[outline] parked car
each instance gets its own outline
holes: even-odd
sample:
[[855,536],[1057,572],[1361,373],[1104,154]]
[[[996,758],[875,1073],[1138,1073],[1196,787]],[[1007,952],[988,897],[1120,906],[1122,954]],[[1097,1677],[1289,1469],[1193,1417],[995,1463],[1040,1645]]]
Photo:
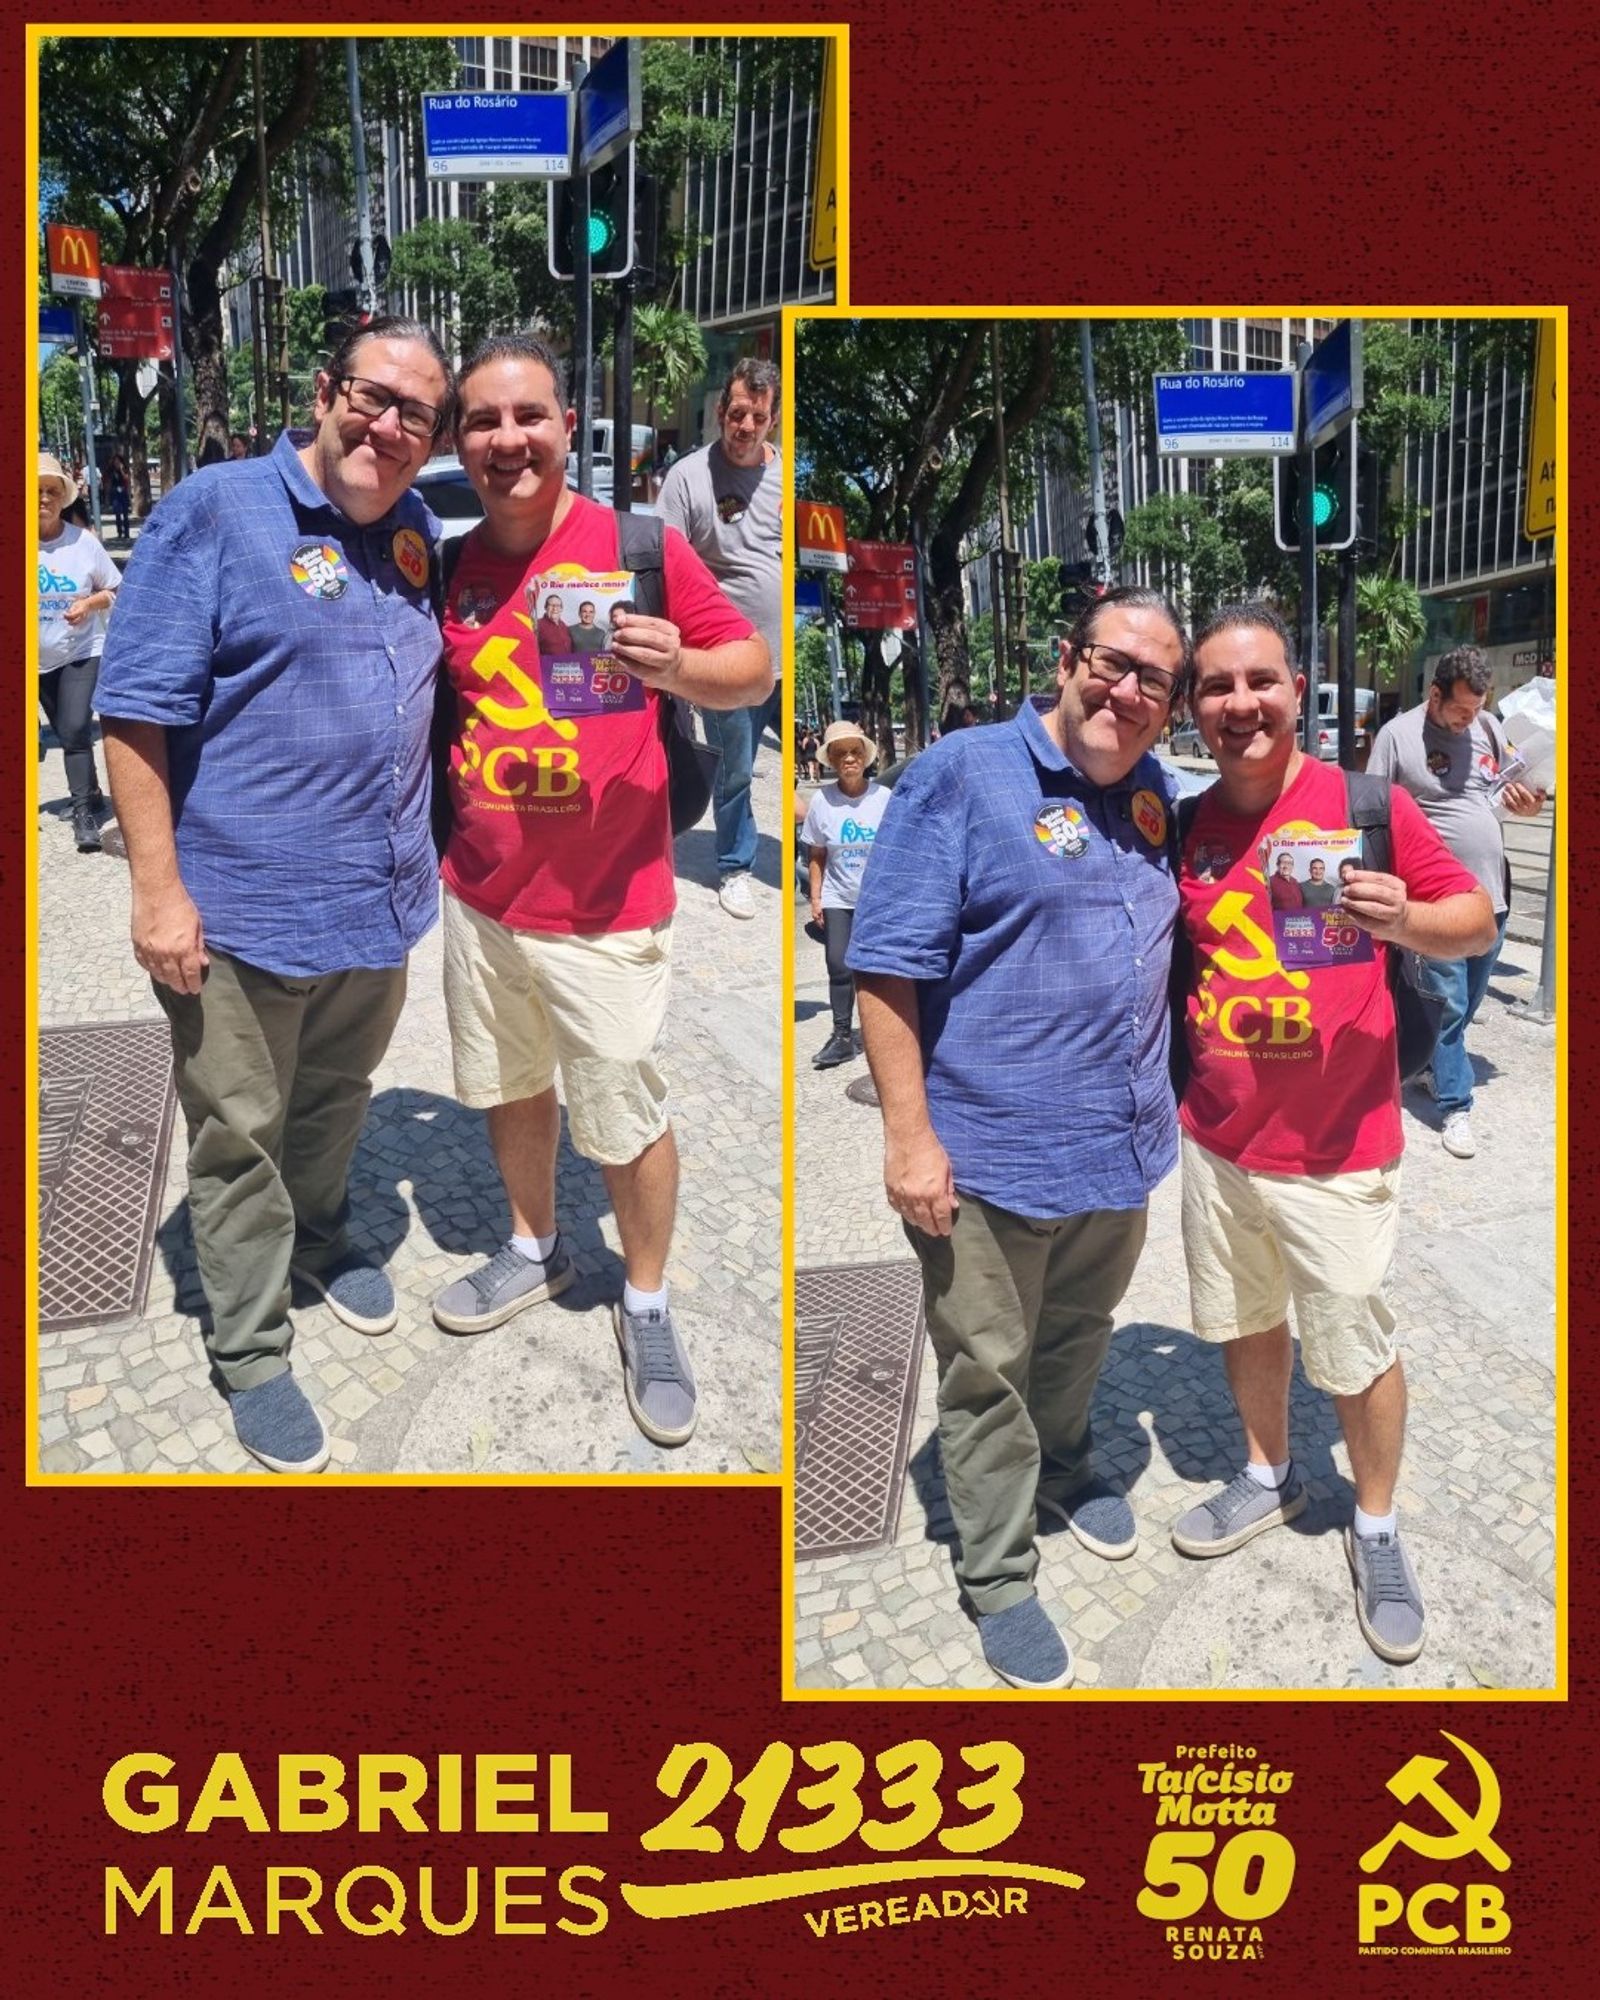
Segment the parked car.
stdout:
[[[1338,691],[1336,682],[1320,681],[1317,688],[1318,704],[1317,733],[1319,759],[1326,761],[1338,761]],[[1371,689],[1355,688],[1355,754],[1358,767],[1363,768],[1372,746],[1375,694]]]
[[[429,460],[415,477],[415,487],[442,523],[444,541],[460,539],[484,517],[480,500],[456,454],[445,454]],[[611,505],[612,495],[609,460],[596,459],[595,499],[602,505]],[[575,453],[567,461],[567,483],[576,490],[577,466]],[[632,509],[635,514],[650,515],[656,511],[652,503],[635,500]],[[600,470],[603,463],[605,469],[603,483]]]

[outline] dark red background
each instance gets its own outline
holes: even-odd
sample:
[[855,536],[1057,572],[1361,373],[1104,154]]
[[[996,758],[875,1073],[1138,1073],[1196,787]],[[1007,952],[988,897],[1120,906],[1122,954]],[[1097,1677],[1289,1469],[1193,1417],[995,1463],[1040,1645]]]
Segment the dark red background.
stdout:
[[[1134,1767],[1184,1741],[1244,1741],[1300,1774],[1282,1820],[1298,1851],[1298,1881],[1253,1978],[1316,1992],[1552,1990],[1592,1942],[1592,1595],[1582,1508],[1595,1503],[1591,1338],[1594,1060],[1581,1033],[1572,1054],[1571,1457],[1575,1467],[1570,1703],[780,1704],[778,1498],[773,1492],[472,1490],[22,1490],[21,1363],[6,1372],[13,1745],[5,1785],[13,1991],[435,1993],[492,1980],[553,1980],[558,1991],[953,1993],[1047,1980],[1108,1990],[1225,1990],[1240,1968],[1176,1968],[1133,1902],[1153,1821]],[[1598,610],[1583,443],[1597,434],[1591,333],[1600,265],[1591,138],[1600,71],[1592,17],[1505,5],[1436,10],[1332,4],[1190,10],[1031,3],[997,10],[929,0],[913,11],[793,5],[790,19],[860,17],[852,39],[851,249],[857,303],[1570,304],[1573,522],[1559,554],[1569,579],[1571,642],[1560,672],[1584,677]],[[683,1880],[715,1868],[637,1855],[636,1831],[659,1815],[652,1774],[675,1738],[709,1737],[748,1759],[770,1738],[853,1737],[867,1752],[918,1733],[952,1746],[1008,1733],[1028,1751],[1027,1817],[1007,1856],[1080,1869],[1084,1891],[1037,1890],[1033,1916],[988,1933],[939,1923],[818,1944],[791,1907],[651,1927],[618,1910],[616,1879]],[[193,1778],[216,1749],[241,1750],[269,1777],[278,1750],[572,1750],[580,1803],[608,1806],[614,1831],[602,1840],[361,1839],[130,1837],[100,1815],[100,1776],[131,1748],[163,1748]],[[593,1861],[609,1872],[613,1923],[599,1939],[282,1938],[101,1936],[101,1868],[179,1860],[191,1891],[211,1863],[310,1865],[538,1862]],[[1467,1736],[1499,1768],[1515,1954],[1509,1961],[1358,1961],[1354,1949],[1355,1854],[1387,1827],[1382,1780],[1443,1727]],[[34,223],[23,196],[21,28],[4,41],[7,268],[31,273]],[[1572,991],[1590,991],[1595,939],[1590,870],[1573,883]],[[1595,796],[1580,679],[1567,822],[1592,825]],[[2,872],[18,952],[6,998],[23,1013],[21,813]],[[5,1036],[8,1157],[21,1187],[21,1037]],[[24,1324],[20,1204],[2,1251],[9,1324]],[[32,717],[20,703],[6,725],[17,773]],[[19,377],[7,430],[25,446]],[[13,329],[32,312],[13,289]]]

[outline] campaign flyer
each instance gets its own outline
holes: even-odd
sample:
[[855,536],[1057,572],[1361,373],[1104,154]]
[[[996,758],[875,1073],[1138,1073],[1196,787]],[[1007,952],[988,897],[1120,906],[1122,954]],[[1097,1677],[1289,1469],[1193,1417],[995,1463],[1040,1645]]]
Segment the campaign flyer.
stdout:
[[630,595],[633,577],[628,571],[592,573],[575,564],[564,564],[535,576],[526,586],[527,611],[534,622],[542,689],[548,711],[556,718],[622,713],[640,709],[645,705],[645,685],[623,667],[610,652],[611,637],[620,620],[636,609]]
[[1361,867],[1361,836],[1358,830],[1345,829],[1302,834],[1275,834],[1266,846],[1265,869],[1274,937],[1280,962],[1287,968],[1323,967],[1371,961],[1374,955],[1373,939],[1361,926],[1340,915],[1340,891],[1348,876]]

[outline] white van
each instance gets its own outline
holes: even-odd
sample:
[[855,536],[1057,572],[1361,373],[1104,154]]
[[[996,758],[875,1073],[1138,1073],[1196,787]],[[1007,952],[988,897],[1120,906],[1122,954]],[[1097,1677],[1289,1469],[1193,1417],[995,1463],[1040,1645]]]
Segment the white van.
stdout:
[[[644,462],[653,455],[655,447],[655,432],[650,426],[634,424],[631,428],[631,449],[630,470],[636,473]],[[614,461],[614,424],[610,418],[591,420],[592,450],[594,457]]]
[[[1318,708],[1318,755],[1323,760],[1338,761],[1338,690],[1336,682],[1320,681],[1317,688]],[[1371,747],[1373,730],[1372,721],[1376,695],[1372,690],[1358,687],[1355,691],[1355,749],[1358,760],[1363,762]]]

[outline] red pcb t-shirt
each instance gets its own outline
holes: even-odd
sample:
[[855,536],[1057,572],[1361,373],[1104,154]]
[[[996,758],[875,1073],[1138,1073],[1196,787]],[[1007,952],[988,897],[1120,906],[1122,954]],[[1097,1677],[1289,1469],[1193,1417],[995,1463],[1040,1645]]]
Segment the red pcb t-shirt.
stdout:
[[[1263,813],[1242,817],[1225,811],[1216,787],[1203,795],[1185,848],[1180,879],[1181,919],[1194,952],[1195,983],[1185,1006],[1191,1073],[1180,1109],[1181,1125],[1207,1150],[1248,1169],[1281,1174],[1323,1175],[1377,1167],[1399,1156],[1402,1146],[1393,1007],[1386,985],[1387,946],[1378,941],[1369,961],[1288,969],[1279,962],[1261,853],[1269,837],[1346,829],[1351,824],[1342,771],[1306,758],[1288,789]],[[1476,879],[1456,861],[1409,794],[1394,787],[1390,807],[1391,868],[1415,900],[1430,902],[1474,889]]]
[[[613,713],[553,715],[545,704],[529,583],[542,610],[537,580],[563,570],[601,574],[619,569],[616,515],[576,494],[566,515],[531,559],[496,557],[475,530],[467,538],[454,575],[444,623],[444,663],[457,696],[458,723],[449,766],[455,822],[441,872],[448,887],[466,904],[513,929],[564,934],[601,934],[648,927],[672,913],[675,901],[666,765],[657,691],[645,688],[643,705]],[[751,636],[754,628],[729,602],[700,558],[674,528],[664,529],[664,611],[689,649],[706,650]]]

